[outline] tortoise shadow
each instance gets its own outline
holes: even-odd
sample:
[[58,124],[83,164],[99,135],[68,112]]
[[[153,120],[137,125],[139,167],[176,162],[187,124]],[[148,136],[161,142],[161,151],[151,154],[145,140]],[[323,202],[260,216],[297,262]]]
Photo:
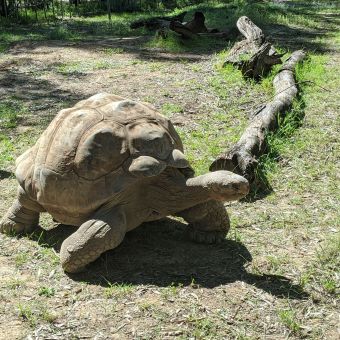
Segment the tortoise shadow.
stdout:
[[[212,288],[237,281],[241,281],[255,286],[278,297],[288,297],[298,299],[306,299],[308,295],[301,286],[293,284],[291,280],[283,276],[263,274],[254,274],[247,272],[245,265],[252,261],[252,257],[246,246],[241,243],[228,239],[221,244],[209,245],[193,243],[188,237],[183,237],[186,233],[186,224],[168,218],[157,222],[147,223],[128,233],[120,246],[103,254],[100,258],[88,266],[85,272],[69,275],[73,280],[106,287],[113,284],[154,285],[162,287],[166,287],[173,284],[187,286],[194,284],[201,287]],[[36,233],[38,243],[44,246],[53,246],[55,250],[59,251],[62,241],[75,230],[74,227],[66,228],[60,225],[54,229],[41,233]]]
[[11,172],[4,170],[0,170],[0,180],[8,178],[15,178],[15,176],[13,172]]

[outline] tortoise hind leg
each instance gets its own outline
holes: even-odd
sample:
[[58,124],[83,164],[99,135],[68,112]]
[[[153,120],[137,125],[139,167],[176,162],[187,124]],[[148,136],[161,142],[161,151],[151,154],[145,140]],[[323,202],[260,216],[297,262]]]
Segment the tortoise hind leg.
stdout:
[[192,240],[201,243],[207,243],[209,244],[222,242],[225,238],[230,228],[230,223],[228,215],[222,202],[211,200],[206,202],[199,204],[178,213],[176,215],[185,219],[189,224],[189,235]]
[[38,203],[30,199],[22,188],[19,185],[17,197],[11,207],[3,218],[0,222],[0,232],[5,233],[11,234],[12,233],[16,234],[27,233],[31,232],[38,227],[39,221],[39,213],[45,210]]
[[70,273],[74,273],[82,271],[86,265],[94,261],[103,253],[118,246],[122,241],[126,232],[126,227],[125,214],[118,208],[112,208],[112,211],[104,212],[99,211],[92,219],[83,223],[76,232],[69,236],[62,244],[60,252],[60,257],[62,266],[65,271]]

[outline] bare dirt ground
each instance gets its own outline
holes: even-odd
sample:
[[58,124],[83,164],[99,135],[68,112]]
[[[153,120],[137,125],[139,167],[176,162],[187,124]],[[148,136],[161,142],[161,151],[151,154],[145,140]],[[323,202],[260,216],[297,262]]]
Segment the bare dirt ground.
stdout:
[[[326,283],[338,280],[338,273],[324,271],[320,264],[323,254],[329,252],[327,240],[335,235],[338,227],[336,178],[339,146],[336,109],[339,102],[334,96],[336,89],[333,83],[339,68],[339,54],[333,46],[327,45],[329,58],[324,68],[330,78],[327,85],[331,92],[305,93],[305,120],[281,158],[279,167],[270,180],[274,191],[260,200],[227,204],[232,220],[232,230],[224,243],[217,245],[194,244],[187,239],[183,222],[170,219],[145,225],[128,234],[120,247],[105,254],[81,274],[68,276],[60,268],[58,253],[61,242],[74,229],[55,225],[47,215],[42,217],[41,226],[49,231],[17,238],[0,235],[0,339],[205,339],[283,339],[290,338],[339,339],[339,308],[337,296]],[[4,98],[14,98],[24,103],[26,110],[19,118],[18,126],[9,133],[13,154],[4,160],[0,172],[0,215],[4,214],[16,193],[16,181],[13,176],[14,158],[35,142],[41,132],[60,109],[98,92],[106,92],[153,103],[162,113],[169,115],[183,134],[194,131],[200,122],[214,112],[239,107],[245,112],[260,104],[266,94],[246,83],[235,84],[228,97],[222,100],[211,85],[218,57],[212,54],[173,54],[144,48],[145,37],[120,39],[99,39],[88,42],[36,41],[13,44],[0,61],[0,95]],[[278,27],[271,27],[272,39],[283,44],[289,40]],[[242,131],[243,121],[236,112],[232,119],[233,127]],[[204,154],[195,154],[194,146],[186,145],[191,157],[212,157]],[[220,122],[211,121],[211,129],[221,134]]]

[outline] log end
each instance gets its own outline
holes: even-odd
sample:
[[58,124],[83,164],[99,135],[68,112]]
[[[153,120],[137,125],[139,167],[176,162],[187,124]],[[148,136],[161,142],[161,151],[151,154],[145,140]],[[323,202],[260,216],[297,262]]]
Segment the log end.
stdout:
[[255,177],[255,170],[258,164],[258,162],[254,156],[247,153],[234,151],[236,152],[229,152],[231,153],[221,155],[215,159],[211,165],[210,164],[209,170],[212,171],[225,170],[233,172],[242,176],[246,178],[250,183],[254,181]]
[[[210,171],[227,170],[233,172],[235,172],[235,166],[232,160],[228,158],[226,157],[228,156],[220,156],[210,165],[209,169]],[[237,168],[237,165],[236,166]]]

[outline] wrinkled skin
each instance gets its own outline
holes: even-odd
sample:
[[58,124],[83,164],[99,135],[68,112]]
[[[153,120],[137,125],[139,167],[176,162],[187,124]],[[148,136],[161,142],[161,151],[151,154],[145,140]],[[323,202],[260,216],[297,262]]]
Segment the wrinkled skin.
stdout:
[[229,228],[229,220],[222,202],[240,199],[248,193],[249,187],[247,180],[240,176],[227,171],[219,171],[192,178],[193,171],[184,156],[181,142],[171,123],[147,104],[139,104],[120,97],[104,94],[99,94],[77,104],[74,108],[61,111],[32,148],[18,158],[16,174],[19,184],[18,194],[17,198],[0,223],[0,231],[7,233],[23,233],[33,231],[38,225],[40,212],[48,211],[55,220],[63,224],[79,226],[78,230],[63,242],[60,253],[62,266],[66,272],[77,272],[96,259],[104,252],[119,245],[127,232],[137,227],[143,222],[157,220],[170,215],[183,217],[189,224],[189,229],[192,239],[201,242],[211,243],[218,242],[224,238]]

